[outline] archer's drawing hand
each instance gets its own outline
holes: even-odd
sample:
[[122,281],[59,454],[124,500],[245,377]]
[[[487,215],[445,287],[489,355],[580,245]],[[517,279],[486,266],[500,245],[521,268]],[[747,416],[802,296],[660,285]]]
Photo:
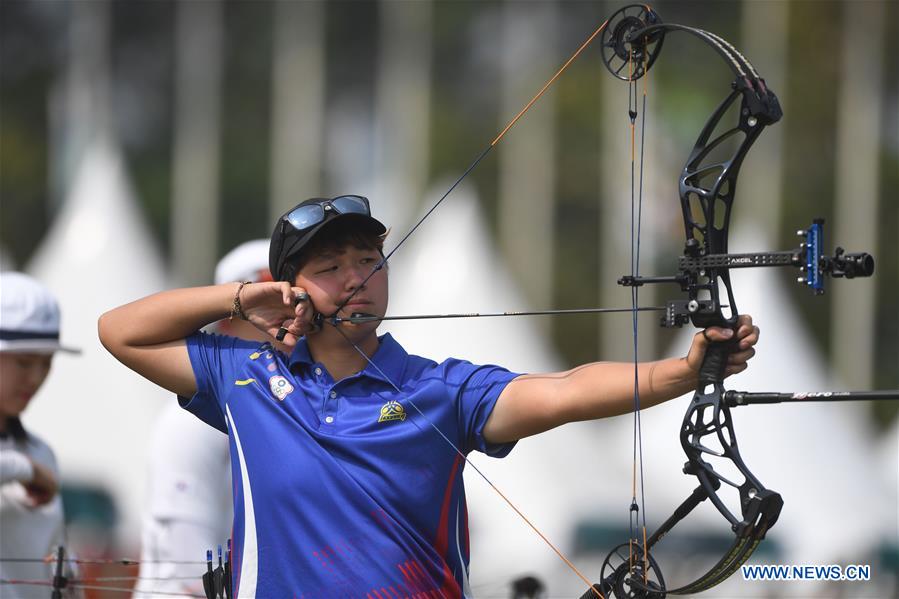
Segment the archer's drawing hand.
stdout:
[[256,327],[270,336],[290,347],[294,346],[299,338],[319,331],[320,327],[315,321],[316,312],[309,295],[304,288],[290,286],[289,282],[266,282],[245,285],[241,293],[241,303],[248,320]]
[[711,342],[723,342],[731,340],[736,335],[736,348],[729,356],[724,376],[728,376],[744,371],[748,366],[748,362],[756,353],[754,346],[758,343],[760,331],[758,327],[753,325],[752,317],[748,315],[740,315],[737,322],[736,331],[719,327],[710,327],[698,333],[694,336],[692,344],[687,356],[687,362],[690,368],[698,372],[702,363],[706,350]]

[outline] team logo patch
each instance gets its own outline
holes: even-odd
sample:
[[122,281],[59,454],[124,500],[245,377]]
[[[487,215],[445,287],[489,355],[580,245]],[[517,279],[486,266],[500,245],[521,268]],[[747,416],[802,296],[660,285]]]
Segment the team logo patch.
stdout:
[[404,421],[406,417],[405,411],[402,405],[395,401],[390,401],[382,406],[378,422],[399,421]]
[[272,394],[280,401],[283,401],[287,395],[294,391],[294,387],[290,383],[284,376],[277,375],[270,378],[269,383]]

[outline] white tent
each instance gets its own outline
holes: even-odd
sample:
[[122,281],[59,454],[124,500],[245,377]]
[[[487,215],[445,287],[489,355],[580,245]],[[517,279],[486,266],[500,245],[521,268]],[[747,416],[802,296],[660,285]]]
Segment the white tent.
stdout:
[[25,416],[26,425],[48,441],[57,453],[64,479],[103,486],[110,491],[122,515],[121,528],[128,536],[120,540],[132,548],[136,542],[145,468],[144,453],[155,416],[165,401],[174,401],[173,397],[119,364],[100,344],[96,332],[98,318],[104,311],[166,287],[167,278],[160,254],[140,211],[120,153],[112,142],[100,136],[84,153],[63,206],[27,270],[44,283],[59,297],[62,314],[62,339],[84,351],[80,356],[57,356],[48,380]]

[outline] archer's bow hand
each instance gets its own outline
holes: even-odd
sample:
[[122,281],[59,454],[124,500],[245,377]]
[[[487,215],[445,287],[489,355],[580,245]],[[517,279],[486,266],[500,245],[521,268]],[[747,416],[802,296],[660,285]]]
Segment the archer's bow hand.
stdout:
[[754,325],[750,315],[739,315],[735,330],[719,327],[709,327],[695,335],[686,359],[690,368],[698,373],[707,349],[712,342],[728,342],[735,337],[736,345],[733,352],[729,354],[725,373],[725,377],[741,372],[748,367],[748,362],[756,353],[754,347],[758,341],[760,332],[758,327]]

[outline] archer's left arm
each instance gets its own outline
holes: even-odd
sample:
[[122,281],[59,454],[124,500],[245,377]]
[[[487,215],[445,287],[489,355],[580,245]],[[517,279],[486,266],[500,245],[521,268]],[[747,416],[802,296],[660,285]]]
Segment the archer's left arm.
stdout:
[[[510,382],[501,394],[484,429],[484,436],[490,443],[505,443],[543,432],[569,422],[597,419],[633,412],[634,392],[634,364],[625,362],[598,362],[580,366],[565,372],[523,375]],[[710,341],[727,341],[734,333],[729,329],[712,327],[696,334],[686,357],[639,363],[638,370],[640,408],[647,408],[682,395],[696,389],[699,369]],[[741,315],[736,328],[737,350],[729,356],[726,376],[747,369],[747,362],[755,353],[754,347],[759,337],[759,330],[748,315]]]

